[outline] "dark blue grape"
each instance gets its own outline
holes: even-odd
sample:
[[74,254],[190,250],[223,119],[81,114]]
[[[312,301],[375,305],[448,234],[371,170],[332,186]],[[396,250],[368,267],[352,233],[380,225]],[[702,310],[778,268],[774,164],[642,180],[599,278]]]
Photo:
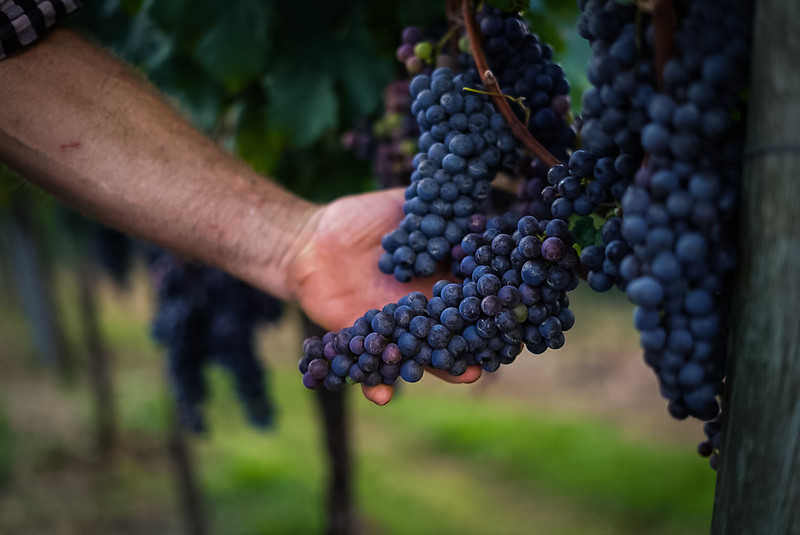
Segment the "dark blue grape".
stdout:
[[400,374],[404,381],[411,383],[417,382],[422,378],[424,371],[423,366],[413,360],[407,360],[401,365]]

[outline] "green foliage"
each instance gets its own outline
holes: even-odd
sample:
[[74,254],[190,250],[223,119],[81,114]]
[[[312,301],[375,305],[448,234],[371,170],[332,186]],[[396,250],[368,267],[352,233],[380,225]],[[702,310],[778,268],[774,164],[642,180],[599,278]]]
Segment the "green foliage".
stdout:
[[528,8],[529,2],[522,0],[489,0],[489,4],[505,11],[511,12],[515,12],[522,11]]
[[144,3],[144,0],[120,0],[120,6],[123,11],[127,14],[132,16],[137,14],[141,9]]
[[257,0],[239,0],[235,2],[219,3],[220,12],[214,23],[206,32],[198,42],[193,55],[209,76],[222,84],[229,93],[236,93],[254,82],[264,71],[270,46],[268,35],[274,16],[271,10],[271,3],[261,2]]
[[589,246],[597,246],[602,245],[601,228],[596,226],[593,217],[589,216],[582,217],[574,215],[570,220],[570,229],[574,236],[580,251]]
[[14,433],[3,410],[0,410],[0,486],[9,479],[11,473],[11,469],[13,465],[14,451]]
[[205,74],[198,64],[184,57],[178,57],[150,72],[150,78],[160,89],[178,101],[181,107],[197,127],[203,131],[210,132],[217,123],[226,105],[226,97],[223,89],[216,81]]
[[256,171],[267,176],[273,176],[285,145],[285,137],[277,130],[271,129],[267,114],[267,108],[261,102],[262,98],[259,96],[246,100],[237,123],[237,130],[235,136],[235,153],[251,164]]
[[285,133],[290,144],[299,147],[306,146],[315,140],[328,128],[334,127],[338,120],[338,111],[333,79],[329,75],[320,77],[301,72],[297,72],[292,69],[292,61],[280,62],[273,73],[265,80],[270,96],[269,116],[274,127]]
[[[441,22],[445,14],[445,1],[417,0],[403,0],[394,2],[394,6],[386,14],[397,21],[398,28],[406,26],[416,26],[422,28],[426,28]],[[392,46],[397,47],[399,33],[396,33],[392,36],[394,40]],[[392,2],[373,2],[377,4],[385,3],[388,8]]]
[[168,2],[153,2],[149,9],[149,14],[154,23],[160,27],[167,29],[175,28],[178,24],[187,4],[190,0],[171,0]]
[[364,117],[376,115],[381,111],[383,89],[391,80],[396,42],[400,29],[395,15],[406,3],[353,1],[342,3],[313,0],[300,3],[283,0],[238,0],[222,3],[212,0],[158,2],[151,0],[108,0],[102,3],[87,3],[73,22],[145,72],[156,86],[177,102],[196,126],[233,150],[265,175],[309,166],[308,162],[286,161],[294,157],[311,158],[316,172],[328,167],[326,174],[317,176],[317,185],[298,180],[292,175],[275,177],[299,194],[320,198],[319,191],[353,192],[370,184],[368,163],[332,168],[320,159],[331,156],[331,141]]
[[7,209],[11,202],[12,195],[14,195],[14,191],[22,181],[16,173],[6,166],[0,163],[0,209]]

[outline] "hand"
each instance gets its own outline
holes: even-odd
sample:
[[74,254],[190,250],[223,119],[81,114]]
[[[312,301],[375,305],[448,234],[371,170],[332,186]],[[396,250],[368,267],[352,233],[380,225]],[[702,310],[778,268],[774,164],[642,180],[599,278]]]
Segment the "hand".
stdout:
[[[433,283],[444,277],[444,273],[424,279],[415,279],[409,284],[400,283],[392,276],[381,273],[376,266],[383,251],[380,243],[383,236],[395,228],[403,216],[403,190],[396,189],[345,197],[318,208],[309,222],[308,240],[298,252],[290,269],[294,283],[294,297],[315,323],[329,330],[337,330],[350,326],[369,309],[382,307],[413,291],[420,291],[430,297]],[[481,376],[481,367],[471,366],[463,375],[455,377],[439,370],[430,369],[426,370],[450,383],[472,383]],[[380,405],[389,403],[394,389],[389,385],[378,385],[373,387],[363,387],[365,397]]]

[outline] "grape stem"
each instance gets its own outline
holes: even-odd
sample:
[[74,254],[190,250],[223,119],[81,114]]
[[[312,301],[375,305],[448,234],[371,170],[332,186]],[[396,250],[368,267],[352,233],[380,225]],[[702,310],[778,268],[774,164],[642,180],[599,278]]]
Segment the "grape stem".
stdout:
[[663,72],[665,64],[672,58],[673,41],[674,19],[673,0],[654,0],[652,9],[653,13],[654,45],[654,59],[656,74],[657,87],[660,93],[664,90]]
[[493,96],[497,96],[502,97],[518,105],[523,111],[525,115],[525,119],[523,123],[526,128],[528,127],[530,116],[530,109],[524,103],[525,97],[514,97],[500,93],[489,92],[467,87],[463,87],[462,90],[464,91]]
[[460,11],[459,6],[459,0],[446,0],[446,14],[448,29],[450,54],[452,58],[456,58],[458,54],[458,40],[456,30],[460,29],[463,25],[462,21],[459,15]]
[[522,142],[529,151],[547,165],[552,167],[561,163],[535,139],[515,115],[500,88],[493,73],[489,68],[482,48],[479,31],[476,27],[472,5],[472,0],[462,0],[461,8],[464,22],[471,45],[472,55],[485,88],[490,95],[495,105],[506,121],[516,138]]

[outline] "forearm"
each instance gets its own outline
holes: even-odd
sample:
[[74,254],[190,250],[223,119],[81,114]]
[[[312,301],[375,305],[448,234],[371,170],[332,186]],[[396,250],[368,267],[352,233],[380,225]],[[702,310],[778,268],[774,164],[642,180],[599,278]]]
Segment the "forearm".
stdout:
[[189,257],[218,266],[278,296],[288,299],[294,292],[288,272],[297,239],[301,244],[316,208],[261,177],[196,131],[128,67],[68,30],[57,30],[41,43],[19,55],[0,62],[0,159],[35,183],[91,217],[129,233]]

